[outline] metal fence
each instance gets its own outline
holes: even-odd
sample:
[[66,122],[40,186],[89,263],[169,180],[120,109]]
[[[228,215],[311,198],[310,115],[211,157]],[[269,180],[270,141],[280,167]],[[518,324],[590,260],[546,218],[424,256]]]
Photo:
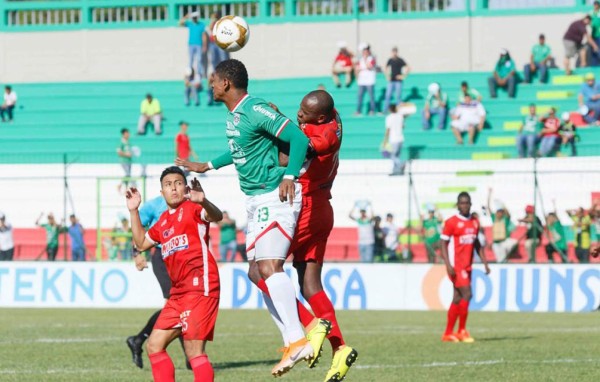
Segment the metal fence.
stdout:
[[592,0],[278,0],[239,0],[228,2],[217,0],[200,2],[191,0],[153,0],[147,1],[135,0],[94,2],[81,0],[65,1],[26,1],[0,0],[0,30],[15,31],[22,30],[141,27],[147,26],[164,27],[175,25],[182,16],[191,12],[199,12],[202,19],[208,19],[212,13],[218,11],[222,14],[235,14],[259,23],[288,22],[297,22],[316,17],[324,21],[413,17],[417,17],[494,16],[498,10],[505,13],[512,10],[515,14],[571,12],[589,12]]
[[[478,213],[487,236],[486,257],[497,259],[491,248],[491,213],[499,206],[504,206],[511,214],[511,219],[516,228],[512,236],[520,242],[510,262],[524,262],[530,260],[522,236],[527,228],[518,221],[525,216],[525,205],[532,205],[544,225],[549,212],[556,212],[564,227],[567,240],[571,243],[566,251],[570,260],[576,262],[574,241],[578,238],[568,211],[581,207],[589,211],[595,202],[600,206],[600,157],[570,159],[516,160],[495,161],[415,160],[407,163],[404,176],[388,176],[390,167],[386,161],[366,161],[342,162],[333,192],[332,202],[336,213],[336,226],[349,231],[355,224],[347,218],[348,211],[358,202],[369,200],[375,214],[385,219],[387,213],[393,214],[400,231],[395,258],[384,259],[421,262],[439,259],[429,257],[420,218],[433,206],[445,219],[456,213],[456,198],[459,192],[466,191],[472,195],[473,211]],[[112,179],[102,174],[103,164],[93,167],[66,172],[62,177],[60,168],[51,174],[40,171],[46,167],[28,166],[19,177],[0,176],[0,208],[16,227],[31,227],[39,213],[53,211],[57,217],[67,217],[71,213],[81,216],[84,227],[94,227],[96,222],[100,230],[87,238],[89,258],[128,260],[110,252],[116,248],[111,235],[123,236],[117,228],[121,219],[128,216],[122,195],[116,193],[120,173],[114,173]],[[243,202],[234,173],[224,174],[217,172],[202,180],[212,191],[219,190],[225,194],[220,207],[230,211],[243,225]],[[16,239],[15,259],[44,259],[44,233],[40,230]],[[357,245],[353,236],[337,235],[330,240],[328,252],[335,261],[358,261]],[[543,237],[537,249],[535,261],[547,262],[545,248],[549,243],[547,231],[542,231]],[[155,166],[152,173],[138,182],[155,191],[158,170],[164,167]],[[594,225],[590,228],[591,242],[598,242],[600,232],[600,217],[592,216]],[[61,239],[59,259],[70,259],[66,238]],[[492,195],[489,207],[487,199],[490,188]],[[33,192],[37,197],[31,198],[23,195]],[[136,168],[133,175],[138,176],[141,172]],[[121,170],[118,166],[112,165],[114,170]],[[554,261],[560,262],[556,254]]]

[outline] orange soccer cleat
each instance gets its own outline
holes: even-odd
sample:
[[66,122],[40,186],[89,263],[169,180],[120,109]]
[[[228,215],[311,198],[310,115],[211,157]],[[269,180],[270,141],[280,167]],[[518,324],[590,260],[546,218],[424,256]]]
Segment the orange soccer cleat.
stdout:
[[471,337],[471,336],[467,330],[463,329],[456,334],[456,336],[460,341],[461,342],[468,343],[472,343],[476,341]]
[[458,334],[452,333],[448,334],[444,334],[441,339],[443,343],[444,342],[460,342],[460,340],[457,335]]

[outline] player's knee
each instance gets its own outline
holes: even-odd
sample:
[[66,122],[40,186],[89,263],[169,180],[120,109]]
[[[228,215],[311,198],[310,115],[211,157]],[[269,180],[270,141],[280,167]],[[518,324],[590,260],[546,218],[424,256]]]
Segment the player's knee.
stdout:
[[147,353],[150,355],[151,354],[157,353],[163,350],[164,350],[164,346],[161,345],[159,341],[157,341],[151,337],[149,337],[146,346]]
[[323,290],[322,286],[320,283],[312,282],[304,282],[301,286],[301,292],[303,296],[306,300],[308,300],[313,296]]

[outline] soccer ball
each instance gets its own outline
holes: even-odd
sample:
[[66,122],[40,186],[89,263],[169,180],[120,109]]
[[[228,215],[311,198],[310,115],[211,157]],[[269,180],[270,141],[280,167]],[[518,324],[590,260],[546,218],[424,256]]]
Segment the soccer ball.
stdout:
[[243,48],[248,42],[250,35],[249,27],[246,21],[239,16],[227,15],[218,20],[213,27],[212,34],[217,45],[222,49],[229,52],[234,52]]

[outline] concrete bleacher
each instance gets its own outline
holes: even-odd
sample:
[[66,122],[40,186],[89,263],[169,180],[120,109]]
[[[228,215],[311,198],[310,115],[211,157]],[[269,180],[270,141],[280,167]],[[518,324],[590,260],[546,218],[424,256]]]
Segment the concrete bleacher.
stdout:
[[[190,135],[195,148],[204,160],[226,149],[223,130],[224,106],[206,107],[206,94],[202,93],[201,107],[184,107],[182,83],[164,81],[160,82],[113,82],[89,83],[13,84],[20,98],[14,123],[0,125],[0,156],[5,163],[55,163],[63,161],[63,152],[76,157],[78,162],[91,163],[109,163],[117,161],[115,149],[119,141],[119,130],[125,126],[135,133],[139,109],[139,103],[148,91],[160,100],[164,113],[164,134],[158,138],[150,129],[144,137],[132,136],[132,143],[142,149],[141,162],[152,163],[171,162],[173,155],[173,138],[178,129],[177,124],[181,119],[191,123]],[[487,73],[465,73],[411,74],[405,83],[403,95],[405,101],[417,103],[418,113],[406,119],[406,141],[403,155],[421,159],[491,159],[516,157],[514,139],[524,110],[531,101],[539,104],[543,113],[548,106],[556,106],[560,112],[577,109],[576,97],[581,81],[581,76],[564,76],[559,72],[551,71],[551,84],[519,84],[516,99],[510,99],[501,91],[494,101],[487,96]],[[333,87],[328,77],[279,80],[259,80],[250,82],[250,93],[277,104],[282,111],[293,118],[302,96],[322,83],[333,95],[344,122],[344,143],[341,154],[341,159],[380,159],[379,147],[383,134],[384,116],[353,116],[356,106],[356,84],[349,89]],[[486,127],[473,146],[457,146],[449,129],[423,131],[421,127],[421,111],[429,82],[438,81],[449,96],[451,105],[455,105],[460,83],[463,79],[482,93],[488,114]],[[580,155],[599,155],[596,143],[600,137],[600,128],[582,128],[578,130],[582,139],[578,146]],[[383,103],[385,79],[379,75],[376,91],[380,107]]]

